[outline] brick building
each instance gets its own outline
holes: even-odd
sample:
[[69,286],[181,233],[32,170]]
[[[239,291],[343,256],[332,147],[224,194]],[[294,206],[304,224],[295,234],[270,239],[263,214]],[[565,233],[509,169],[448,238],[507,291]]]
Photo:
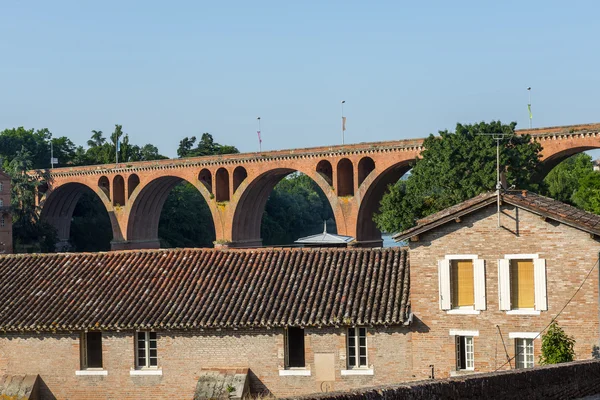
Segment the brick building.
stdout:
[[9,175],[0,170],[0,254],[13,253],[12,218],[10,211],[11,199],[11,179]]
[[223,250],[208,249],[146,250],[88,254],[11,255],[0,257],[0,375],[39,374],[52,394],[58,398],[193,398],[200,378],[208,371],[228,369],[246,369],[250,388],[255,393],[269,391],[277,396],[354,388],[410,379],[410,324],[407,249],[293,249]]
[[[541,345],[541,332],[577,292],[557,320],[566,332],[576,339],[575,349],[579,360],[597,356],[599,339],[598,274],[597,264],[600,248],[600,217],[534,193],[523,191],[512,191],[501,194],[501,212],[498,217],[496,193],[489,193],[481,195],[418,221],[417,226],[395,236],[395,240],[410,240],[411,305],[415,318],[412,340],[412,365],[416,376],[423,377],[434,368],[436,377],[538,365]],[[508,366],[507,360],[518,355]]]

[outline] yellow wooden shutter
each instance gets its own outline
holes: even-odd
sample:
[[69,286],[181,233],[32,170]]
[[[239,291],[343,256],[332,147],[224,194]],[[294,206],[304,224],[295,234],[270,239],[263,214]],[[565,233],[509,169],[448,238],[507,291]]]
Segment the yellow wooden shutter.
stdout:
[[511,296],[512,308],[534,308],[534,302],[535,298],[534,289],[534,267],[533,260],[511,260],[511,269],[510,273],[511,281]]
[[452,307],[473,306],[474,304],[474,285],[473,264],[471,260],[454,260],[452,263],[452,269],[451,273],[452,281]]

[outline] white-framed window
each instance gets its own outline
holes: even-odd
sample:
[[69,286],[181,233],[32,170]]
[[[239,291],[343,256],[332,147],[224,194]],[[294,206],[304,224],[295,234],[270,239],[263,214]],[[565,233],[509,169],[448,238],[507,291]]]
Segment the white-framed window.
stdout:
[[3,186],[4,186],[2,181],[1,183],[0,181],[0,192],[3,192]]
[[289,327],[284,331],[285,351],[285,368],[305,368],[305,341],[304,328]]
[[467,370],[471,371],[474,370],[474,336],[462,336],[459,335],[455,336],[456,348],[456,371]]
[[103,369],[102,354],[102,332],[83,332],[80,338],[81,364],[81,370],[92,369]]
[[157,333],[149,331],[141,331],[136,333],[136,368],[140,369],[149,368],[157,368]]
[[476,255],[447,255],[444,260],[438,260],[439,298],[440,309],[450,311],[480,311],[486,309],[485,262]]
[[367,347],[367,331],[366,327],[354,327],[348,328],[347,337],[347,351],[348,369],[364,368],[368,368]]
[[516,368],[534,368],[534,338],[515,338],[515,358]]
[[498,260],[499,298],[500,310],[516,312],[543,311],[547,310],[546,260],[539,258],[537,254],[511,254],[502,259]]

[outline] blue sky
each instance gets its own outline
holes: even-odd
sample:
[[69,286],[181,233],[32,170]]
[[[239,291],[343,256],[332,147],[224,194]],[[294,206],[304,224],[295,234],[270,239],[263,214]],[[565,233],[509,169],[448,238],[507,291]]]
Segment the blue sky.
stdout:
[[174,157],[180,138],[210,132],[219,143],[236,145],[241,151],[257,151],[256,116],[262,119],[263,150],[340,144],[340,100],[346,100],[347,143],[421,137],[463,123],[495,119],[518,122],[518,127],[528,127],[526,86],[532,86],[533,127],[600,122],[599,108],[600,78],[600,47],[595,17],[600,14],[600,3],[589,1],[505,1],[501,2],[457,1],[404,2],[398,1],[256,1],[252,2],[156,1],[27,1],[5,0],[0,2],[0,129],[19,126],[50,129],[57,136],[68,136],[78,144],[85,144],[93,128],[110,134],[116,123],[122,124],[133,143],[154,143],[163,154]]

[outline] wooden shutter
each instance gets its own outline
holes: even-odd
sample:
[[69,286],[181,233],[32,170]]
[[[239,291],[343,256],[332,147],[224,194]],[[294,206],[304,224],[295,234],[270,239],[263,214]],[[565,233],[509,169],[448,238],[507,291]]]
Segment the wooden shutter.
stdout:
[[534,278],[534,264],[532,259],[512,259],[510,263],[511,293],[511,303],[513,309],[534,309],[535,305]]
[[535,310],[541,310],[545,311],[548,309],[547,304],[547,298],[546,275],[546,264],[545,259],[534,259],[534,277],[535,299]]
[[510,260],[500,259],[498,262],[498,282],[499,302],[499,306],[500,310],[511,310],[511,301],[510,296],[511,292],[510,287]]
[[452,260],[450,269],[451,291],[451,307],[456,308],[464,306],[473,307],[474,305],[474,279],[473,264],[472,260]]
[[473,260],[474,284],[474,300],[475,310],[486,310],[486,296],[485,265],[485,261],[478,259]]
[[439,260],[438,263],[439,294],[440,298],[439,301],[440,305],[440,309],[444,310],[448,310],[451,308],[451,304],[450,275],[450,260]]

